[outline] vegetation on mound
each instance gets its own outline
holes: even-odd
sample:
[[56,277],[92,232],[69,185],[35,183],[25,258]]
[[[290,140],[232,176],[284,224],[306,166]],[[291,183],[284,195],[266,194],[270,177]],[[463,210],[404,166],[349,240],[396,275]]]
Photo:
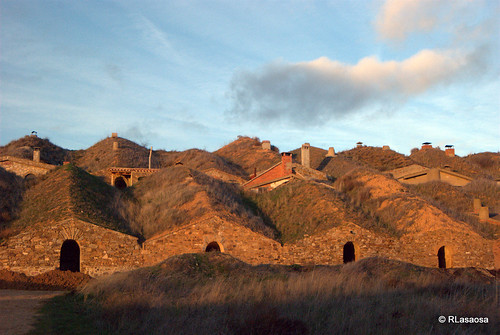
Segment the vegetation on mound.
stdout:
[[65,160],[68,160],[71,151],[52,144],[48,138],[43,139],[38,137],[24,136],[22,138],[12,141],[5,146],[0,147],[0,155],[7,155],[32,160],[33,158],[33,148],[36,147],[40,148],[40,158],[42,162],[55,165],[62,165]]
[[[95,173],[110,167],[121,167],[144,168],[148,168],[149,164],[149,149],[139,145],[129,140],[120,137],[114,138],[109,137],[102,140],[85,150],[78,150],[71,153],[71,162],[76,165],[89,172]],[[152,168],[158,168],[161,164],[161,160],[158,154],[154,151],[152,158]],[[117,142],[119,149],[115,151],[113,148],[113,142]]]
[[308,235],[314,235],[331,228],[339,226],[350,221],[364,227],[377,225],[369,217],[361,216],[353,210],[356,209],[348,203],[343,195],[328,187],[312,182],[296,180],[269,192],[261,193],[255,193],[250,191],[245,193],[248,203],[270,226],[274,226],[279,233],[279,237],[282,243],[288,243],[296,241]]
[[500,159],[497,154],[489,153],[468,156],[463,158],[458,156],[448,157],[445,152],[437,148],[423,150],[413,149],[410,158],[417,163],[429,168],[443,168],[447,165],[451,170],[470,177],[485,177],[491,179],[498,178],[500,175]]
[[455,187],[443,182],[436,181],[415,185],[407,185],[408,189],[417,194],[448,215],[456,220],[465,222],[476,232],[483,237],[489,239],[495,239],[499,231],[498,227],[487,222],[480,221],[477,216],[472,215],[473,209],[473,199],[478,198],[482,201],[483,205],[489,206],[491,213],[498,213],[500,206],[500,189],[493,180],[481,179],[476,179],[464,187]]
[[9,222],[18,217],[19,213],[20,204],[22,200],[24,188],[24,180],[18,176],[0,167],[0,231]]
[[239,166],[249,175],[253,174],[256,168],[257,172],[266,170],[272,166],[280,162],[281,158],[280,159],[279,149],[273,146],[272,145],[271,150],[266,150],[262,149],[262,143],[258,137],[251,138],[246,136],[238,136],[238,139],[214,152],[217,155]]
[[166,168],[142,180],[123,194],[121,202],[117,202],[118,212],[127,219],[133,231],[147,239],[160,232],[187,224],[199,218],[210,211],[215,211],[222,216],[231,215],[244,226],[270,237],[274,237],[274,231],[265,225],[263,221],[246,208],[239,191],[235,185],[229,184],[210,177],[200,172],[181,165]]
[[247,175],[245,171],[238,165],[222,157],[204,150],[195,149],[191,149],[183,152],[172,153],[169,155],[164,157],[162,166],[171,166],[180,162],[185,166],[192,169],[201,171],[213,168],[246,179]]
[[19,219],[14,222],[13,226],[21,228],[29,226],[39,222],[55,222],[74,217],[103,227],[127,233],[131,231],[121,216],[115,212],[113,205],[119,191],[107,184],[99,178],[88,173],[73,165],[65,165],[55,169],[46,175],[35,185],[26,191],[21,207]]
[[341,157],[349,158],[361,165],[381,171],[386,171],[411,165],[415,163],[411,159],[404,155],[391,150],[384,150],[379,147],[373,147],[365,146],[361,147],[357,147],[350,150],[344,151],[337,154]]
[[[73,334],[75,330],[66,324],[71,316],[76,328],[86,332],[84,320],[94,327],[92,333],[115,334],[322,334],[348,333],[358,334],[387,333],[428,334],[469,333],[480,334],[494,333],[498,313],[492,276],[479,270],[469,269],[454,272],[419,267],[404,263],[374,258],[339,266],[304,269],[298,266],[263,266],[253,267],[221,253],[178,255],[156,266],[113,275],[90,283],[80,294],[53,299],[42,311],[33,334]],[[488,323],[473,324],[467,323],[438,323],[439,315],[478,316],[488,319]]]

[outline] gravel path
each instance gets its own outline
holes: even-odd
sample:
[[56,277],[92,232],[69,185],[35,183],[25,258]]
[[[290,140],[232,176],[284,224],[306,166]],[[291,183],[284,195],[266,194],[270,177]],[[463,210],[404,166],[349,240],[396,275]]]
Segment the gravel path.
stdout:
[[43,302],[53,297],[66,293],[62,291],[35,291],[13,290],[4,290],[3,288],[0,292],[0,334],[5,335],[18,335],[25,334],[32,329],[32,325],[35,321],[38,308],[40,308]]

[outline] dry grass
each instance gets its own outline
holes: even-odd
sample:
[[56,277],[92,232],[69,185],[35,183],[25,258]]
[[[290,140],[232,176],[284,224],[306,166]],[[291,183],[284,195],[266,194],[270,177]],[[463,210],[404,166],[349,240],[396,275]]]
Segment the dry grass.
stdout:
[[71,151],[52,144],[48,138],[43,139],[38,137],[25,136],[17,140],[12,141],[5,146],[0,147],[0,155],[8,155],[21,158],[29,159],[33,159],[33,147],[40,147],[40,158],[42,162],[55,165],[62,165],[64,161],[69,159]]
[[381,171],[386,171],[411,165],[414,163],[409,157],[391,150],[384,150],[379,147],[374,147],[365,146],[356,148],[338,153],[339,157],[350,159],[361,165]]
[[245,136],[238,136],[238,139],[234,141],[214,152],[214,154],[224,158],[228,161],[233,163],[239,166],[249,175],[253,174],[255,169],[258,171],[263,171],[276,164],[281,160],[278,148],[272,146],[272,150],[263,150],[261,140],[256,137],[252,138]]
[[11,173],[0,167],[0,230],[5,229],[7,223],[18,217],[24,189],[24,183],[23,179],[12,173]]
[[464,187],[455,187],[443,182],[432,182],[416,185],[407,185],[407,188],[441,210],[448,215],[456,220],[465,222],[475,231],[483,237],[489,239],[494,239],[499,231],[498,227],[486,222],[480,221],[477,216],[472,215],[473,207],[473,199],[478,198],[482,201],[483,205],[490,206],[490,213],[498,213],[500,209],[500,189],[495,182],[487,179],[476,179]]
[[358,211],[348,200],[344,195],[330,188],[312,182],[296,180],[271,191],[263,193],[255,193],[250,191],[245,193],[249,205],[253,207],[255,213],[261,216],[270,226],[274,226],[279,233],[280,241],[284,243],[293,242],[302,238],[306,235],[313,235],[348,222],[353,222],[363,227],[372,227],[376,225],[373,219]]
[[246,206],[238,188],[234,185],[215,179],[200,172],[181,165],[166,168],[142,180],[119,197],[114,204],[115,210],[128,221],[132,230],[145,238],[149,238],[158,233],[179,226],[185,225],[211,211],[215,211],[222,216],[231,216],[243,225],[255,231],[274,238],[275,232],[264,224],[263,220],[252,213]]
[[[88,307],[96,311],[96,325],[99,330],[115,334],[330,334],[338,333],[369,334],[377,333],[407,334],[493,334],[498,314],[493,277],[484,271],[471,269],[444,270],[424,268],[384,259],[367,259],[341,266],[306,268],[298,266],[250,266],[234,259],[228,255],[214,253],[176,256],[156,266],[118,274],[96,281],[83,290]],[[489,324],[440,324],[437,319],[439,315],[475,316],[488,317]]]

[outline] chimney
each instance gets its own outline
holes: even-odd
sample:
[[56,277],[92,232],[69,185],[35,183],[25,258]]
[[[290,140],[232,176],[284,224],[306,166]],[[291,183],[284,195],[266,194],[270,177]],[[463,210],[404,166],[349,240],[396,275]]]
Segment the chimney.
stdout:
[[40,148],[38,147],[34,147],[33,150],[33,161],[36,162],[40,162]]
[[326,157],[333,157],[335,156],[335,152],[334,147],[329,147],[328,152],[326,155]]
[[271,144],[269,140],[265,140],[263,141],[262,142],[262,149],[267,150],[271,150]]
[[282,162],[283,174],[286,175],[292,174],[292,154],[288,152],[285,152],[281,154],[282,158]]
[[119,143],[116,141],[114,141],[113,144],[113,151],[117,151],[119,147]]
[[474,198],[473,201],[473,207],[474,213],[478,214],[480,210],[481,206],[482,208],[481,200],[477,198]]
[[422,145],[421,149],[423,150],[428,149],[432,149],[432,143],[430,142],[423,142]]
[[489,219],[489,207],[485,206],[484,206],[480,208],[479,213],[479,218],[481,221],[485,221]]
[[363,142],[357,142],[356,144],[357,148],[361,148],[363,146]]
[[117,138],[118,136],[119,135],[115,132],[113,132],[111,136],[113,138]]
[[301,148],[301,164],[306,167],[310,168],[310,144],[308,143],[304,143]]
[[383,145],[382,149],[383,151],[387,151],[391,149],[390,148],[388,145]]
[[445,145],[445,153],[447,157],[455,157],[455,150],[453,145]]

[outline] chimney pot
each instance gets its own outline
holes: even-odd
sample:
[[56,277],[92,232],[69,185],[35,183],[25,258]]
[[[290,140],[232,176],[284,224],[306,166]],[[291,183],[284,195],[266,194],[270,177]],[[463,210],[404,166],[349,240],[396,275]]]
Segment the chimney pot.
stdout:
[[33,161],[36,162],[40,162],[40,148],[38,147],[34,147],[33,150]]

